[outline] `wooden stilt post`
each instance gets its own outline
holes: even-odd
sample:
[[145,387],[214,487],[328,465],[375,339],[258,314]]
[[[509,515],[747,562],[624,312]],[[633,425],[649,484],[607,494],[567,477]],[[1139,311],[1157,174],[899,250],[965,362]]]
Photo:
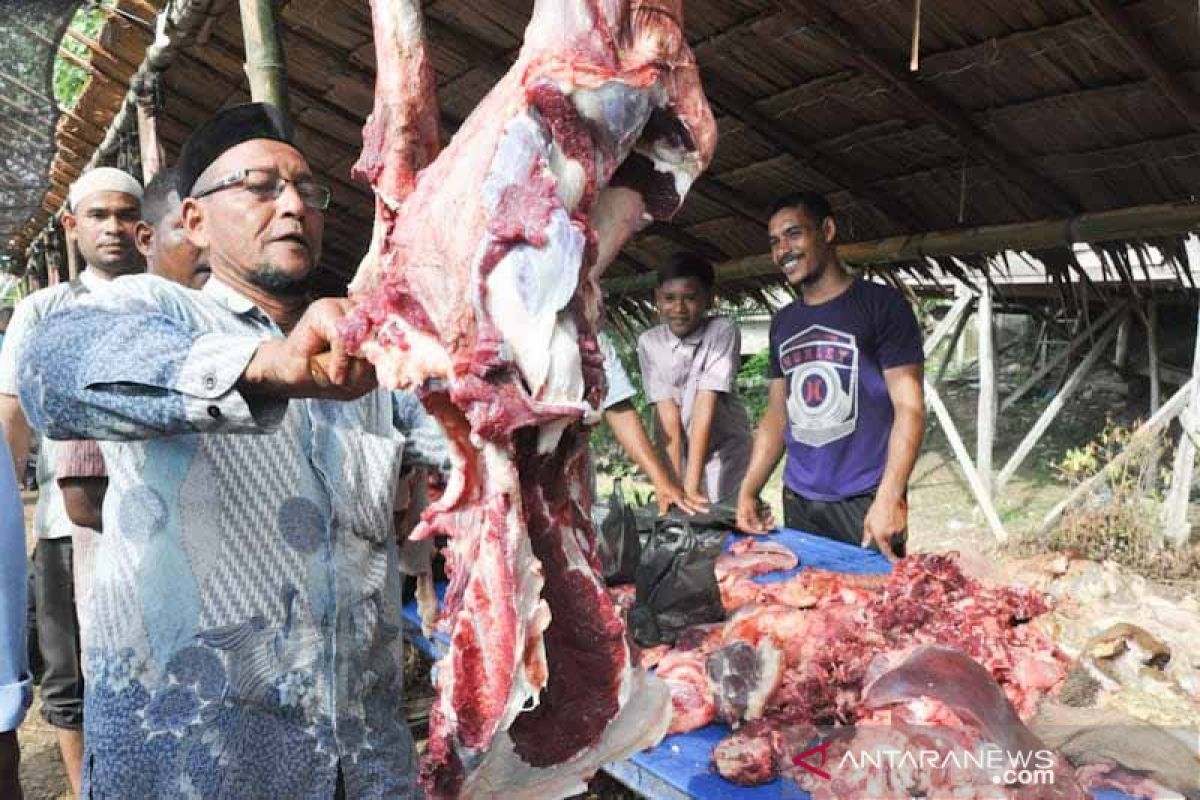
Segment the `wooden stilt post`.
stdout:
[[271,103],[280,109],[289,128],[291,124],[285,61],[276,26],[271,0],[239,0],[239,4],[246,55],[245,71],[250,82],[251,96],[254,101]]
[[1152,296],[1148,301],[1147,318],[1148,350],[1148,363],[1150,383],[1150,411],[1153,415],[1158,411],[1161,400],[1161,381],[1159,365],[1158,326],[1158,303]]
[[1130,334],[1132,323],[1131,316],[1127,311],[1119,324],[1117,333],[1116,346],[1113,362],[1118,369],[1124,369],[1128,361]]
[[1102,356],[1114,337],[1119,337],[1121,329],[1125,328],[1125,321],[1109,327],[1085,358],[1073,372],[1059,392],[1044,411],[1035,424],[1021,442],[1001,471],[995,482],[995,491],[999,492],[1016,472],[1045,433],[1050,425]]
[[[1193,438],[1196,434],[1197,422],[1200,417],[1200,382],[1197,378],[1200,373],[1200,313],[1198,313],[1193,361],[1190,400],[1180,419],[1183,430],[1176,452],[1171,485],[1165,503],[1163,525],[1165,538],[1175,545],[1186,544],[1190,531],[1187,519],[1190,493],[1195,464],[1196,447]],[[1187,245],[1190,263],[1200,263],[1200,241],[1194,236],[1189,238]]]
[[985,279],[982,283],[977,316],[978,327],[979,373],[979,386],[977,428],[976,466],[984,492],[991,500],[993,478],[992,469],[995,426],[997,414],[997,397],[993,309],[993,286]]
[[981,476],[972,462],[966,447],[949,412],[935,387],[926,379],[924,388],[927,403],[932,408],[964,474],[987,523],[993,534],[999,542],[1007,541],[1007,534],[992,502],[991,495]]

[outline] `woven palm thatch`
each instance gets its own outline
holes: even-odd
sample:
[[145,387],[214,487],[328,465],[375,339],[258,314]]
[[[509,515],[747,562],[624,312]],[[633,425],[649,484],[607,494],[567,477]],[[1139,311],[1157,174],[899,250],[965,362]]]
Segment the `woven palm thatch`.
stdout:
[[[803,187],[830,195],[846,242],[1050,219],[1172,202],[1170,230],[1121,230],[1106,242],[1113,268],[1138,280],[1138,264],[1126,262],[1127,246],[1154,243],[1170,258],[1183,258],[1177,235],[1200,218],[1190,203],[1200,177],[1200,21],[1195,3],[1187,0],[927,0],[922,5],[919,40],[914,49],[914,3],[907,0],[687,0],[686,25],[722,135],[712,169],[698,183],[673,225],[653,225],[628,246],[610,273],[616,279],[647,272],[677,249],[693,249],[732,266],[724,271],[732,296],[751,297],[776,281],[768,264],[747,262],[765,251],[765,209],[772,197]],[[374,60],[368,0],[287,0],[276,5],[289,72],[290,100],[299,144],[335,195],[327,221],[325,269],[341,281],[352,273],[368,242],[373,208],[367,190],[351,181],[348,172],[361,146],[361,127],[372,106]],[[164,71],[161,134],[170,159],[193,126],[222,106],[248,100],[238,6],[230,0],[177,0],[169,10],[174,21],[190,17],[177,52]],[[452,133],[514,59],[532,0],[428,0],[425,4],[445,129]],[[936,265],[957,269],[986,266],[987,252],[939,252],[927,258],[920,252],[878,259],[917,270]],[[1069,248],[1053,245],[1036,249],[1052,280],[1069,281],[1077,272]],[[60,203],[70,169],[52,174],[47,211]],[[626,285],[630,300],[612,300],[632,313],[640,285]],[[85,145],[74,141],[74,156],[91,157]],[[38,217],[26,229],[26,242],[44,220]],[[139,60],[124,50],[116,55],[128,64]],[[1065,240],[1078,227],[1064,222]]]

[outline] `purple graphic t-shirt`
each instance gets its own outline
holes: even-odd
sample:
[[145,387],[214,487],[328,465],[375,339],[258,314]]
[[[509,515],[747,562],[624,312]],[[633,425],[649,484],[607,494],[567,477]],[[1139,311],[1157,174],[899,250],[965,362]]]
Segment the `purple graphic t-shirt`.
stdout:
[[811,500],[832,501],[869,493],[878,487],[885,465],[894,412],[883,375],[885,369],[924,362],[920,329],[910,306],[898,291],[883,285],[856,279],[846,291],[827,303],[807,307],[799,298],[775,314],[770,331],[770,377],[788,381],[785,484],[796,493]]

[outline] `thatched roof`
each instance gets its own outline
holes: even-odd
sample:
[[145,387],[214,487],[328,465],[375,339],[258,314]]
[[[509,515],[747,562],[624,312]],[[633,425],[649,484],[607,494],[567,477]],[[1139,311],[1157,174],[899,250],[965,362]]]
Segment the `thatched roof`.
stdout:
[[[715,160],[671,226],[653,226],[629,245],[612,271],[617,276],[647,271],[676,249],[689,248],[743,266],[742,287],[760,284],[770,265],[744,266],[765,250],[764,209],[771,198],[803,186],[830,195],[846,241],[1047,219],[1159,203],[1189,203],[1200,178],[1200,51],[1194,45],[1200,24],[1195,3],[1182,0],[1032,0],[926,0],[920,27],[920,70],[910,73],[914,3],[904,0],[687,0],[685,25],[722,132]],[[372,105],[374,59],[368,0],[290,0],[278,4],[299,146],[334,189],[334,204],[326,222],[326,269],[350,276],[369,241],[372,207],[368,192],[348,178],[361,144],[360,129]],[[515,57],[532,0],[427,0],[425,5],[446,129],[460,123]],[[237,3],[226,0],[175,2],[175,13],[191,12],[190,39],[164,70],[161,134],[171,159],[191,128],[220,107],[248,99]],[[1176,207],[1171,234],[1194,227],[1200,216],[1192,206]],[[47,207],[56,208],[71,170],[54,172]],[[1070,258],[1050,246],[1047,264],[1065,270]],[[81,134],[72,141],[72,155],[87,158],[89,141]],[[1122,232],[1121,244],[1139,236]]]

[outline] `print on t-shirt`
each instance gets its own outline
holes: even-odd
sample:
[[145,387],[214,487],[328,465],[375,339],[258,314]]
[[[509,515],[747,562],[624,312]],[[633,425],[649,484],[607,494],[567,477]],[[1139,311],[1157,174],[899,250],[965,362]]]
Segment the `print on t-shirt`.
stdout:
[[812,447],[820,447],[850,436],[856,429],[858,413],[859,352],[855,336],[820,325],[813,325],[783,342],[780,348],[779,364],[789,383],[788,412],[792,435],[796,442]]

